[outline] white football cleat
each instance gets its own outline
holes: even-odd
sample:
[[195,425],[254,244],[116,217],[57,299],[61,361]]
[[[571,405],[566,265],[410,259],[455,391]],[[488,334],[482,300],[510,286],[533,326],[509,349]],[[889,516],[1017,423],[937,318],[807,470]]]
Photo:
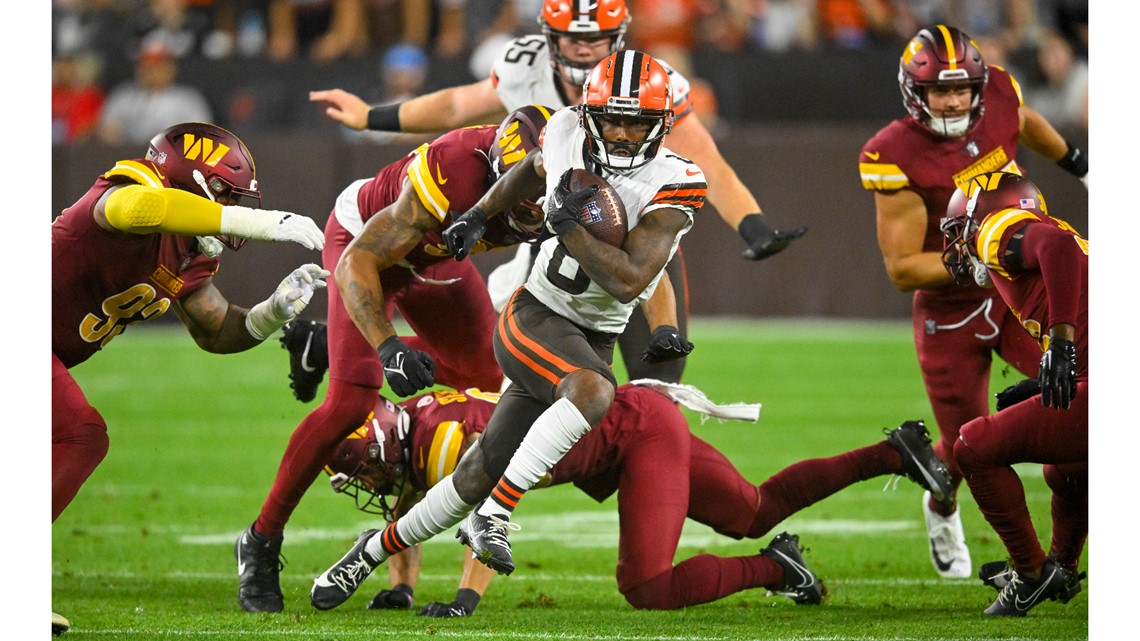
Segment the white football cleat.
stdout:
[[928,508],[932,493],[928,491],[923,493],[922,506],[929,538],[931,561],[939,575],[945,578],[972,578],[972,566],[970,554],[966,544],[959,511],[955,510],[950,516],[945,517]]

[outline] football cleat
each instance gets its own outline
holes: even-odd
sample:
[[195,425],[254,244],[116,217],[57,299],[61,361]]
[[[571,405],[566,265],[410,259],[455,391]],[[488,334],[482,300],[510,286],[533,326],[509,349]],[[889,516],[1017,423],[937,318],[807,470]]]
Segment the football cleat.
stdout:
[[71,625],[68,619],[52,611],[52,633],[54,637],[62,634],[70,629]]
[[966,544],[959,511],[955,510],[950,516],[943,516],[930,509],[929,502],[932,494],[928,490],[922,497],[922,506],[928,533],[932,563],[939,575],[945,578],[969,578],[972,573],[972,565],[969,550]]
[[1010,568],[1007,582],[999,593],[997,599],[984,611],[987,615],[1010,616],[1025,616],[1029,610],[1045,600],[1056,600],[1067,604],[1080,590],[1079,580],[1068,571],[1059,566],[1050,559],[1046,559],[1041,569],[1041,575],[1037,580],[1022,576],[1014,569]]
[[760,555],[769,557],[784,569],[784,581],[776,588],[769,588],[769,593],[791,598],[798,605],[819,605],[827,593],[826,587],[811,570],[807,568],[804,562],[798,536],[782,532],[776,536],[768,546],[760,551]]
[[887,442],[900,453],[902,460],[902,473],[928,491],[943,505],[948,508],[952,506],[953,494],[953,485],[947,466],[933,450],[927,429],[922,420],[904,422],[901,426],[892,430],[884,429],[888,437]]
[[381,530],[371,529],[362,533],[352,548],[335,564],[315,579],[310,595],[311,605],[320,610],[329,610],[342,604],[355,593],[362,583],[384,560],[375,558],[365,550],[367,543]]
[[[1014,573],[1008,561],[996,561],[983,564],[979,570],[979,578],[983,584],[1001,592],[1011,579]],[[1088,577],[1086,572],[1075,573],[1069,570],[1069,579],[1066,583],[1066,588],[1069,593],[1065,603],[1081,591],[1080,581]]]
[[307,320],[293,320],[282,326],[282,335],[279,340],[283,348],[290,353],[290,386],[296,399],[306,403],[312,401],[328,367],[327,326],[318,322]]
[[474,558],[502,575],[509,575],[515,568],[512,557],[511,548],[508,538],[508,530],[518,530],[522,527],[498,516],[483,516],[475,509],[459,526],[456,536],[463,544],[471,548]]
[[257,533],[251,524],[237,539],[234,552],[238,568],[239,580],[238,601],[243,610],[250,612],[279,612],[283,610],[283,596],[280,588],[279,575],[284,566],[281,550],[283,537],[267,538]]

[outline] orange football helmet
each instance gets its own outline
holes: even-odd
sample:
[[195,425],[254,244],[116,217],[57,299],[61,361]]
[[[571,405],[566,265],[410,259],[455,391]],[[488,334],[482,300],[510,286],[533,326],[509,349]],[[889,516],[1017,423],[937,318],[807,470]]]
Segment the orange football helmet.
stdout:
[[559,48],[558,36],[592,39],[610,38],[609,54],[621,50],[624,45],[624,39],[630,20],[625,0],[544,0],[538,23],[547,40],[551,55],[551,62],[557,72],[568,82],[579,86],[584,82],[588,73],[599,61],[574,62],[566,58]]
[[[613,170],[627,170],[645,165],[655,157],[674,121],[673,97],[669,75],[663,66],[649,55],[639,51],[627,50],[611,54],[593,68],[584,86],[584,102],[579,108],[580,124],[587,136],[587,149],[595,161]],[[604,135],[606,125],[631,119],[648,127],[644,140],[632,141],[611,140]]]

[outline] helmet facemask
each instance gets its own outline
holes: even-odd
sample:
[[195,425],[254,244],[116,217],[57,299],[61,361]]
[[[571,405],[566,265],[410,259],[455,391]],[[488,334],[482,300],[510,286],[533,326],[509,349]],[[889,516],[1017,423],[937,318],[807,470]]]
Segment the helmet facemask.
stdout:
[[[967,135],[979,123],[984,113],[984,88],[988,80],[988,68],[977,45],[965,34],[956,28],[943,25],[936,25],[928,29],[923,29],[909,41],[900,59],[897,79],[906,109],[913,119],[931,132],[943,137],[956,138]],[[970,105],[965,114],[951,118],[941,117],[930,107],[928,93],[933,87],[958,87],[965,86],[971,89]]]
[[[578,86],[584,83],[591,69],[605,57],[624,48],[624,39],[630,20],[624,0],[593,0],[586,2],[582,0],[545,0],[541,14],[536,18],[550,50],[551,63],[566,82]],[[565,37],[591,41],[606,39],[610,40],[608,50],[597,60],[578,62],[570,60],[560,49],[559,37]]]
[[394,504],[390,504],[388,498],[402,495],[409,476],[407,463],[409,459],[408,442],[410,420],[407,412],[384,399],[380,399],[389,409],[379,418],[374,414],[365,425],[357,430],[339,445],[325,471],[330,475],[330,484],[335,492],[351,496],[357,509],[367,513],[381,515],[390,523],[395,519]]
[[[584,103],[578,107],[579,123],[586,137],[586,150],[596,163],[615,171],[626,171],[643,166],[654,159],[672,126],[674,117],[671,81],[665,68],[650,56],[641,52],[629,50],[612,54],[593,68],[584,85]],[[626,134],[644,132],[638,140],[617,140],[606,136],[613,136],[615,127],[626,127]]]

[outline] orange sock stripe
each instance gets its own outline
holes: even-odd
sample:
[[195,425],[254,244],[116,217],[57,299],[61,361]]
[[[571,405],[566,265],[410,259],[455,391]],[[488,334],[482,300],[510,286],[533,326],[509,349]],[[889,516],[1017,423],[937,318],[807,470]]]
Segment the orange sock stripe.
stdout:
[[521,497],[521,495],[517,498],[512,498],[506,494],[501,486],[496,486],[492,493],[492,497],[498,502],[505,507],[512,510],[517,507],[518,501]]
[[[569,364],[538,345],[521,333],[514,318],[513,309],[514,298],[519,294],[517,290],[499,318],[498,327],[500,338],[505,346],[516,358],[530,369],[554,385],[558,385],[565,375],[580,368]],[[546,360],[550,366],[539,363],[521,350],[519,344],[531,349],[538,357]],[[555,371],[561,366],[561,371]]]
[[390,554],[397,554],[410,546],[400,540],[396,531],[396,524],[392,523],[385,528],[381,535],[381,540],[383,548]]
[[513,497],[517,500],[521,499],[526,490],[512,483],[507,478],[501,478],[496,486],[508,495]]

